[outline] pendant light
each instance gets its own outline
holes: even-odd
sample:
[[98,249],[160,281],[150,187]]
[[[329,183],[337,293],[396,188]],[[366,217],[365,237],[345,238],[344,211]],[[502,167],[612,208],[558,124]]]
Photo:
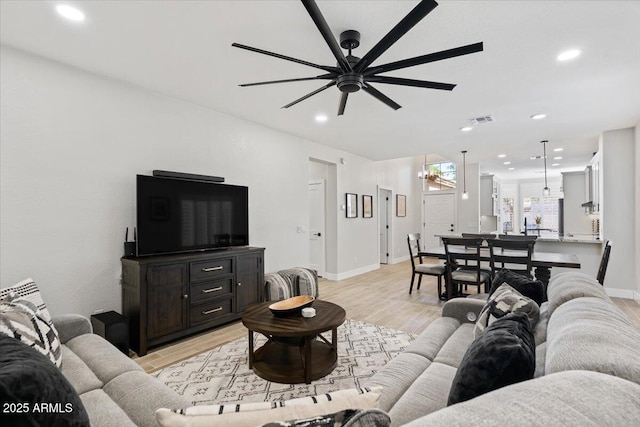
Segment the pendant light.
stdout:
[[540,142],[543,144],[543,151],[544,169],[545,187],[544,185],[543,194],[545,196],[550,196],[550,188],[548,187],[547,180],[547,174],[546,153],[546,144],[549,140],[544,140]]
[[464,150],[460,152],[463,154],[463,188],[462,199],[466,201],[469,197],[469,196],[466,190],[466,154],[467,152],[468,151]]

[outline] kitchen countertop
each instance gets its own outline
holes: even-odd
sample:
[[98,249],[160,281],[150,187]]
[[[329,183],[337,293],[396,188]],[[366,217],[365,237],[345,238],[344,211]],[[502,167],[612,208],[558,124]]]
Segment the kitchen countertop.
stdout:
[[[576,243],[597,244],[601,244],[604,242],[595,236],[586,234],[564,235],[566,236],[561,237],[556,234],[550,234],[548,235],[544,235],[537,238],[537,242],[546,242],[569,243]],[[440,235],[435,235],[435,237],[461,237],[461,234],[438,234]]]

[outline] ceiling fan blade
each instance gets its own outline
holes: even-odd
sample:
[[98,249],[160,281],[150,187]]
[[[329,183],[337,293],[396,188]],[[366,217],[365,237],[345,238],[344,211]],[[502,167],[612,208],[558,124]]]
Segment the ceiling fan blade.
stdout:
[[417,87],[433,89],[446,90],[450,91],[457,86],[456,84],[452,84],[429,81],[417,80],[403,78],[399,78],[383,76],[373,76],[366,78],[366,82],[373,82],[396,85]]
[[483,51],[483,42],[476,43],[446,50],[406,59],[370,68],[364,71],[363,75],[368,76],[414,66],[446,59],[478,52]]
[[347,92],[343,92],[341,96],[338,113],[338,116],[343,115],[345,110],[347,100],[349,93]]
[[304,65],[320,69],[332,73],[340,73],[342,69],[335,67],[325,66],[308,62],[306,61],[283,55],[276,53],[252,47],[244,45],[237,43],[232,43],[232,46],[235,47],[270,56]]
[[337,60],[340,67],[344,72],[353,72],[352,68],[341,49],[323,16],[314,0],[301,0],[304,6],[328,45]]
[[318,76],[303,78],[299,78],[287,79],[271,81],[257,82],[253,83],[241,84],[238,86],[245,87],[263,85],[273,84],[280,83],[286,83],[290,82],[305,81],[323,79],[333,79],[337,76],[334,74],[326,74]]
[[354,67],[356,73],[360,73],[370,65],[414,26],[439,5],[433,0],[423,0],[393,28],[368,52],[360,60]]
[[333,81],[328,84],[292,102],[280,108],[288,108],[312,96],[323,91],[328,88],[335,85],[337,81]]
[[373,96],[393,109],[398,110],[401,106],[373,87],[369,84],[367,84],[361,89]]

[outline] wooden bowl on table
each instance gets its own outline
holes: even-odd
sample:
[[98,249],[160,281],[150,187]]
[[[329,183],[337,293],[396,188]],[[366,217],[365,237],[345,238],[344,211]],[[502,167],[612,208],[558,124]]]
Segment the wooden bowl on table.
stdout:
[[303,308],[311,306],[316,297],[310,296],[298,296],[279,301],[268,306],[273,315],[279,317],[283,317],[296,315],[300,315]]

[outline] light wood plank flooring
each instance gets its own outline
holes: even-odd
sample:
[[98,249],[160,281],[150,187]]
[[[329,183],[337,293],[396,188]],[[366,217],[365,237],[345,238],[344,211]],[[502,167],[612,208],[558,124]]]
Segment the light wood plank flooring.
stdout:
[[[416,334],[424,330],[433,320],[441,315],[442,302],[437,298],[437,278],[424,275],[420,291],[414,288],[412,295],[408,294],[411,268],[410,261],[391,265],[384,265],[378,270],[341,281],[321,280],[319,285],[321,298],[338,304],[345,308],[348,318],[376,324]],[[143,357],[133,359],[149,373],[246,335],[248,330],[239,321],[229,325],[184,339],[168,345],[155,348]],[[640,304],[632,300],[614,298],[616,305],[626,313],[640,330]],[[470,293],[475,292],[475,288],[469,288]]]

